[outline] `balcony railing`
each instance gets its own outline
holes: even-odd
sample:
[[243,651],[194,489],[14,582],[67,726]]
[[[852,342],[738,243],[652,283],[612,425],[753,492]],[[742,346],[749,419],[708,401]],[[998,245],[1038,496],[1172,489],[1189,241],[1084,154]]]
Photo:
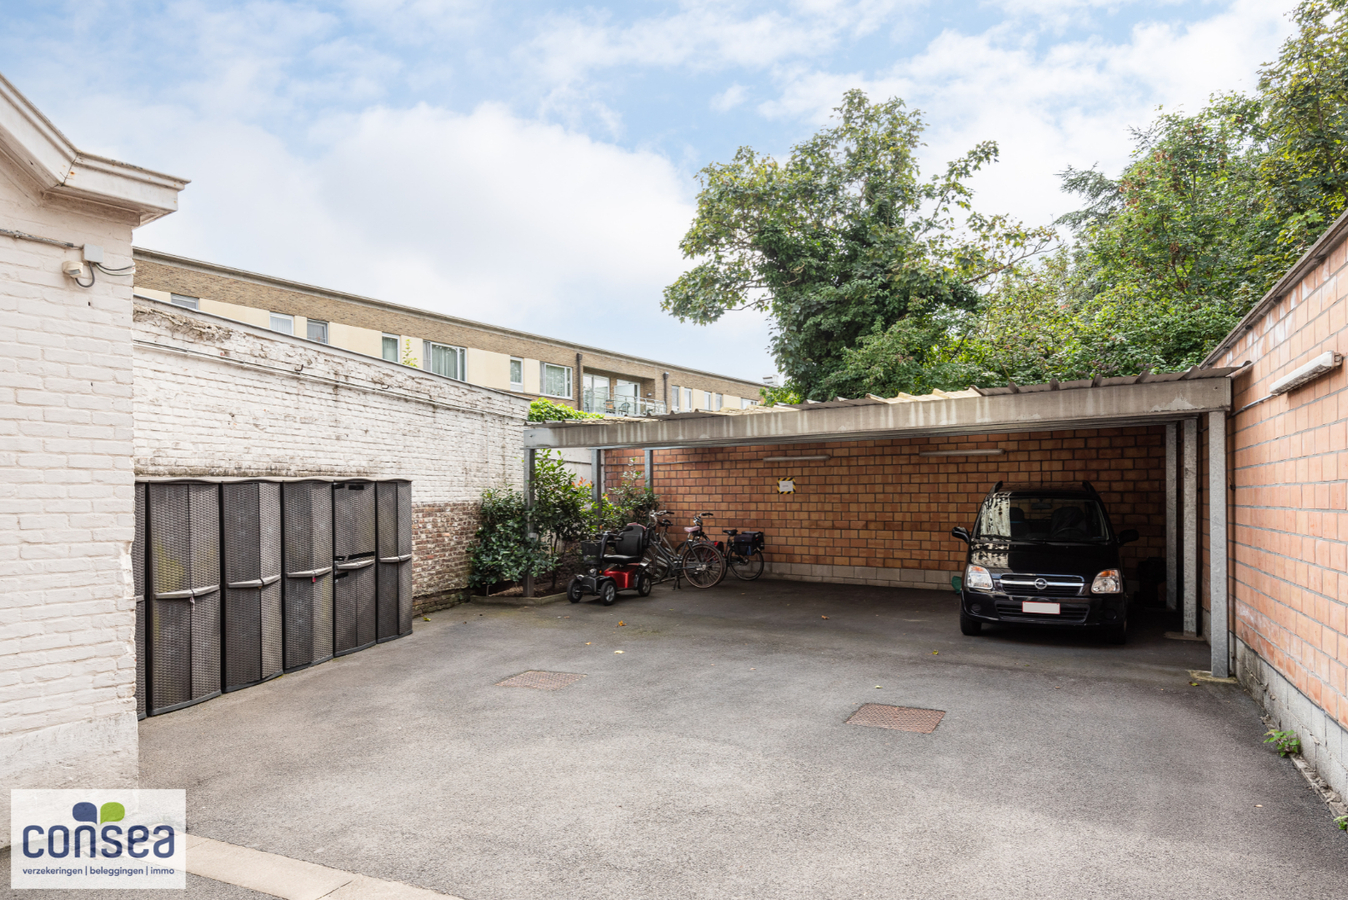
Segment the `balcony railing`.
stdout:
[[609,391],[600,388],[582,391],[582,411],[614,416],[637,417],[652,415],[662,415],[666,413],[666,403],[624,395],[611,395]]

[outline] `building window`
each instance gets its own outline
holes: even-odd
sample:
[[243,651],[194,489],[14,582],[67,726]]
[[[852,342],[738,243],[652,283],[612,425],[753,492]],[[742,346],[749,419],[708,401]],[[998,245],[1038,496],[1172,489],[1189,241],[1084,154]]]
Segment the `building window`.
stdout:
[[386,334],[382,335],[382,358],[387,361],[398,362],[399,340],[398,336]]
[[328,323],[324,321],[318,321],[311,319],[307,319],[307,336],[308,340],[326,344],[329,342],[328,333]]
[[524,363],[522,359],[516,358],[510,358],[510,385],[512,390],[519,391],[523,391],[523,373]]
[[693,390],[690,388],[684,388],[684,407],[686,411],[694,411],[693,402]]
[[747,398],[741,398],[741,409],[747,409],[758,405],[758,401]]
[[462,381],[466,380],[466,352],[464,348],[439,344],[429,341],[425,341],[425,356],[427,369],[432,372]]
[[294,335],[294,321],[293,316],[282,314],[270,313],[270,329],[277,332],[289,335]]
[[671,385],[669,389],[670,393],[670,412],[679,412],[681,408],[680,401],[682,388],[676,385]]
[[544,395],[569,399],[572,395],[572,367],[541,363],[541,391]]
[[711,394],[712,404],[711,408],[718,411],[722,409],[723,403],[723,394],[717,393],[712,395]]
[[200,298],[173,293],[170,295],[172,305],[178,306],[194,310],[200,310],[199,299]]

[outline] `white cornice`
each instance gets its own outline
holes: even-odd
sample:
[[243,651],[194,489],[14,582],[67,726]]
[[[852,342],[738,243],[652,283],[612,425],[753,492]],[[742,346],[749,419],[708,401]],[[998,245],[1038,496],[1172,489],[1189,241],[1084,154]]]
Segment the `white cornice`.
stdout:
[[0,147],[41,190],[52,195],[90,201],[129,211],[138,215],[142,224],[177,210],[177,194],[188,184],[186,180],[79,151],[43,114],[0,74]]

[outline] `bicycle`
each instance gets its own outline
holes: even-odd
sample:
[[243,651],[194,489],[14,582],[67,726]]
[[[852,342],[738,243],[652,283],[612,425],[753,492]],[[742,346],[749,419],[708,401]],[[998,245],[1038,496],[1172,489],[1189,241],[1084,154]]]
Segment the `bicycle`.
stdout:
[[729,536],[724,553],[727,569],[738,578],[748,581],[757,579],[764,570],[764,558],[761,551],[765,544],[763,531],[741,531],[737,529],[727,529],[722,532]]
[[685,530],[691,537],[676,551],[668,540],[668,530],[673,521],[661,518],[669,513],[666,509],[649,513],[651,524],[649,532],[653,535],[646,560],[647,571],[655,584],[674,578],[676,590],[680,587],[680,580],[686,578],[692,586],[702,589],[713,587],[723,579],[726,567],[724,557],[703,534],[700,539],[692,537],[701,531],[701,516],[694,516],[694,527]]

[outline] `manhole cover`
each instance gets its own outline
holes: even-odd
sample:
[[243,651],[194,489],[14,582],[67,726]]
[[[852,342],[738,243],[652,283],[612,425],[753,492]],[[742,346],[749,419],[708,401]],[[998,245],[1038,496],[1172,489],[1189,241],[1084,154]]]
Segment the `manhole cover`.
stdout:
[[582,674],[540,671],[527,671],[497,683],[497,686],[520,687],[548,690],[558,690],[586,677]]
[[913,708],[868,703],[861,706],[845,723],[850,724],[885,728],[920,733],[932,733],[944,717],[945,711],[929,709]]

